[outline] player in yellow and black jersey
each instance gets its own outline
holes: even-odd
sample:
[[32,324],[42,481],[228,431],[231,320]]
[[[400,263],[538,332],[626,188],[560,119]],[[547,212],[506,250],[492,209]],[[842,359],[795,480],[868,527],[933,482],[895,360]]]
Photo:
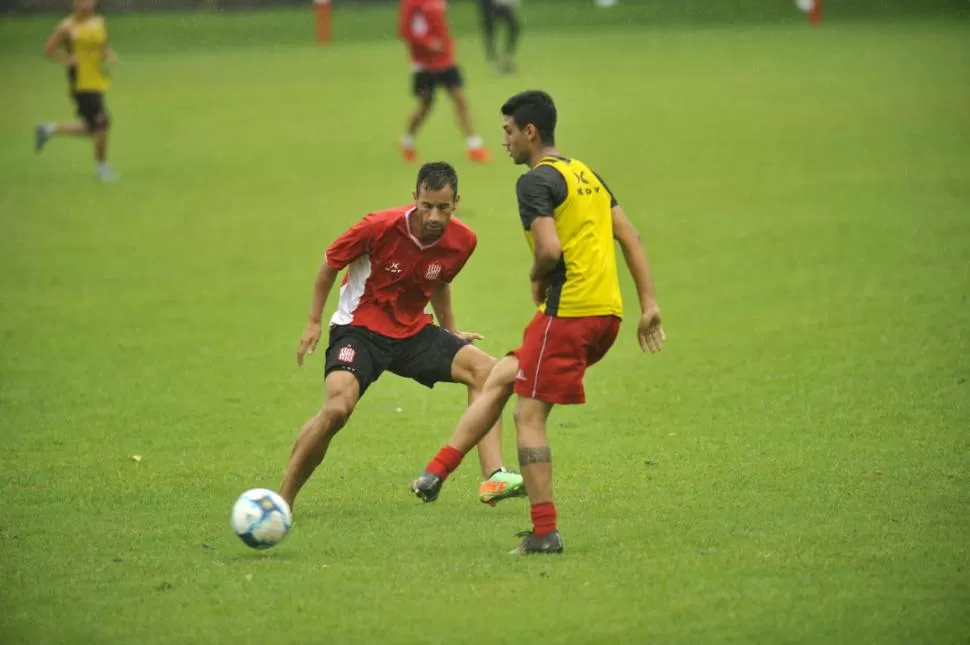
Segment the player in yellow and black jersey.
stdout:
[[585,403],[583,380],[586,370],[604,357],[616,339],[623,313],[616,249],[618,245],[634,281],[641,311],[637,326],[637,338],[642,351],[659,352],[665,337],[647,257],[636,231],[605,182],[584,163],[560,154],[555,147],[557,110],[550,95],[540,91],[528,91],[513,96],[502,106],[504,143],[512,160],[530,169],[516,181],[519,215],[533,260],[530,275],[532,297],[539,310],[524,331],[522,344],[494,367],[479,398],[466,410],[451,438],[412,484],[413,493],[425,501],[435,501],[446,477],[458,467],[464,455],[487,433],[514,392],[517,397],[515,416],[521,470],[531,505],[532,527],[514,553],[563,553],[563,541],[557,527],[557,510],[552,498],[552,460],[546,425],[553,406]]
[[74,0],[72,14],[59,23],[45,45],[45,55],[66,67],[70,93],[76,105],[77,114],[81,121],[69,123],[41,123],[36,126],[35,137],[35,146],[38,153],[54,134],[90,136],[93,140],[98,177],[105,182],[119,178],[107,163],[107,137],[109,126],[109,118],[104,101],[104,95],[110,85],[110,79],[106,69],[106,64],[117,64],[117,55],[110,46],[104,17],[95,13],[97,0]]

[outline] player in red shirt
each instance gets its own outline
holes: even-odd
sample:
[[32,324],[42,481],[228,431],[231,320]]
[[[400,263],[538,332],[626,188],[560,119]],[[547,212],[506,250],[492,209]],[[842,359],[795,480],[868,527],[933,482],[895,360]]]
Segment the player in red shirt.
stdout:
[[[322,409],[305,423],[295,442],[279,494],[292,506],[299,491],[324,458],[332,438],[344,426],[367,388],[386,370],[431,388],[437,382],[463,383],[469,388],[469,403],[478,397],[496,360],[470,343],[482,336],[457,330],[451,303],[450,284],[474,251],[478,239],[470,228],[452,216],[459,201],[456,170],[441,162],[425,164],[418,173],[413,205],[371,213],[350,228],[329,247],[317,274],[308,324],[300,340],[297,361],[301,366],[305,355],[314,351],[321,336],[322,311],[338,275],[345,268],[349,268],[340,290],[338,307],[331,319],[325,371],[325,401]],[[492,505],[505,498],[524,495],[522,476],[503,469],[501,457],[501,423],[497,423],[478,445],[483,478],[480,500]],[[440,327],[425,310],[430,302]]]
[[489,162],[491,157],[480,136],[475,132],[463,90],[463,78],[455,58],[455,45],[448,28],[445,0],[401,0],[399,22],[400,35],[409,45],[413,74],[413,91],[419,102],[418,106],[409,118],[406,131],[401,140],[401,150],[406,161],[416,160],[415,135],[432,109],[436,88],[441,85],[448,93],[454,103],[457,116],[466,140],[468,158],[477,162]]

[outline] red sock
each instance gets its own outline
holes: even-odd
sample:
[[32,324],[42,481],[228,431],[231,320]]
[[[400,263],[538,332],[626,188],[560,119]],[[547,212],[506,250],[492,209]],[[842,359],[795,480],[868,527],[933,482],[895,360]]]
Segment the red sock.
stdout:
[[464,455],[450,445],[446,445],[438,451],[436,455],[427,466],[425,470],[436,475],[444,481],[460,464]]
[[550,501],[531,505],[531,517],[533,525],[533,531],[536,537],[542,537],[556,530],[556,508],[554,503]]

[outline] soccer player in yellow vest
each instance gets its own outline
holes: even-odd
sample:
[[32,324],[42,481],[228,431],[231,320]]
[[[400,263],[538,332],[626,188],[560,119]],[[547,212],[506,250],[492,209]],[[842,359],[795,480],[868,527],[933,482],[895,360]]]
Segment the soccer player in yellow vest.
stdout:
[[514,392],[518,396],[515,411],[519,460],[531,506],[532,530],[524,532],[515,554],[560,553],[564,550],[552,495],[552,463],[545,423],[554,404],[584,404],[583,376],[587,368],[602,359],[616,338],[623,310],[614,243],[618,242],[636,286],[641,312],[636,334],[642,351],[659,352],[665,337],[648,262],[638,234],[604,181],[582,162],[559,154],[555,148],[556,106],[546,92],[530,91],[515,95],[503,105],[505,146],[514,162],[531,168],[516,183],[520,217],[534,262],[530,274],[532,297],[539,310],[526,328],[522,344],[494,367],[479,398],[465,411],[449,443],[441,449],[412,484],[412,491],[427,503],[435,500],[445,479],[500,417],[505,404]]
[[93,141],[98,176],[103,182],[119,179],[107,163],[107,139],[109,119],[104,103],[104,94],[110,86],[110,80],[104,64],[117,64],[117,55],[109,45],[107,31],[104,17],[95,13],[96,0],[74,0],[72,14],[59,23],[45,45],[45,55],[66,67],[70,91],[76,105],[81,122],[65,123],[40,123],[35,128],[35,146],[38,153],[54,134],[90,136]]

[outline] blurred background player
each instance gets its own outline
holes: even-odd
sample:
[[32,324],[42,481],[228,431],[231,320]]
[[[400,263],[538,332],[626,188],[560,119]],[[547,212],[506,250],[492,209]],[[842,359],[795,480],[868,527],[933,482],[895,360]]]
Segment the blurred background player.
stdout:
[[642,350],[659,351],[665,338],[647,259],[637,233],[605,183],[585,163],[559,155],[555,147],[556,108],[548,93],[532,91],[513,96],[503,105],[505,145],[514,162],[531,168],[518,180],[516,189],[521,220],[534,261],[530,274],[533,300],[540,308],[525,330],[522,345],[500,361],[488,378],[484,392],[461,418],[449,444],[442,448],[412,484],[412,491],[427,503],[436,500],[444,480],[461,462],[464,455],[495,423],[513,392],[518,396],[515,411],[519,460],[531,505],[532,529],[513,553],[561,553],[563,549],[552,492],[552,460],[545,425],[554,404],[580,404],[585,402],[583,379],[586,369],[603,358],[616,339],[623,310],[614,245],[616,239],[635,282],[642,312],[636,334]]
[[[422,166],[418,173],[413,204],[369,214],[349,229],[328,248],[316,277],[309,319],[299,345],[296,362],[302,365],[306,352],[313,352],[321,336],[321,316],[340,270],[350,267],[340,289],[338,308],[331,319],[325,370],[325,400],[322,409],[303,426],[293,448],[279,494],[292,506],[299,491],[324,458],[332,438],[344,426],[367,388],[386,370],[431,388],[437,382],[461,383],[469,387],[469,403],[479,395],[496,360],[470,343],[481,335],[457,331],[451,301],[450,285],[478,244],[473,230],[451,216],[459,203],[457,172],[447,163],[433,163]],[[478,445],[484,481],[479,492],[481,501],[490,504],[524,493],[521,475],[504,470],[501,458],[501,424],[497,422]],[[439,325],[424,311],[430,302]]]
[[73,13],[59,24],[45,44],[45,54],[53,60],[67,67],[69,86],[81,122],[59,123],[50,122],[38,124],[35,131],[35,146],[38,153],[54,134],[90,136],[93,141],[97,176],[103,181],[118,180],[118,176],[107,163],[107,138],[109,126],[109,119],[103,96],[111,83],[104,64],[117,64],[117,55],[109,45],[105,19],[95,13],[96,0],[74,0]]
[[475,132],[466,98],[463,91],[463,78],[455,58],[455,46],[448,27],[445,0],[401,0],[399,22],[400,35],[409,43],[413,74],[413,91],[418,100],[418,106],[408,119],[406,133],[401,137],[400,147],[405,160],[413,162],[417,158],[415,137],[420,127],[431,111],[438,85],[443,87],[452,99],[461,129],[466,139],[466,153],[469,159],[476,162],[487,162],[492,159],[480,136]]
[[[486,58],[491,68],[494,73],[507,73],[515,70],[514,57],[520,32],[520,23],[517,13],[518,0],[479,0],[482,27],[485,44]],[[504,57],[500,60],[497,53],[495,28],[497,20],[506,24],[506,45]]]

